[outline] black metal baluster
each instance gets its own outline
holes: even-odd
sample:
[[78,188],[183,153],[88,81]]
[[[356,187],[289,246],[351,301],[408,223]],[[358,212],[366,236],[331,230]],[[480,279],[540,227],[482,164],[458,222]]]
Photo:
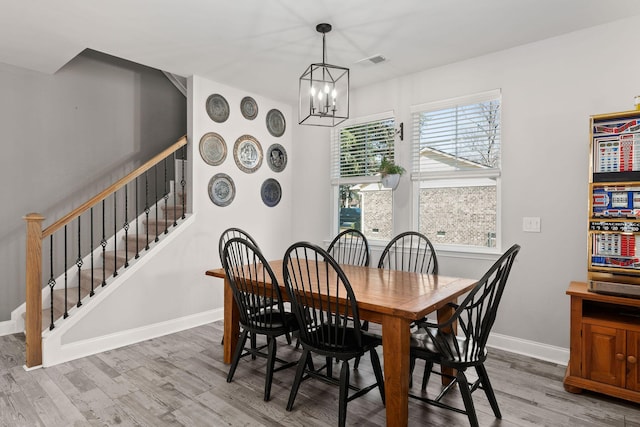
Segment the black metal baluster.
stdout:
[[49,330],[53,330],[55,326],[54,323],[54,289],[56,282],[54,277],[53,254],[54,240],[53,233],[50,237],[50,277],[48,283],[50,290],[50,323]]
[[67,258],[67,251],[68,247],[67,242],[67,225],[65,225],[64,230],[64,318],[66,319],[68,316],[68,312],[67,308],[68,302],[68,272],[67,267],[68,263]]
[[145,174],[145,212],[146,224],[145,228],[146,238],[146,243],[145,250],[149,250],[149,215],[150,211],[148,199],[149,192],[148,177],[148,171],[146,171]]
[[182,169],[181,176],[181,190],[182,197],[181,195],[182,203],[182,219],[185,219],[186,215],[186,208],[185,210],[186,199],[185,190],[186,182],[184,178],[185,174],[186,149],[186,145],[183,151],[183,158],[181,162]]
[[169,199],[167,186],[168,182],[167,165],[167,157],[165,157],[163,161],[164,171],[164,193],[163,197],[164,201],[164,217],[165,227],[164,234],[168,234],[168,220],[167,216],[168,212],[168,197]]
[[78,221],[78,232],[77,236],[78,250],[78,256],[76,260],[76,265],[78,269],[78,301],[76,306],[79,307],[82,305],[81,300],[81,268],[83,264],[82,256],[81,251],[81,218],[79,215],[77,219]]
[[155,195],[154,199],[155,211],[155,237],[154,241],[157,242],[159,241],[158,222],[159,224],[158,202],[158,182],[157,163],[154,167],[155,190],[154,191]]
[[128,238],[129,223],[128,220],[128,184],[124,187],[125,193],[125,197],[124,220],[124,224],[123,226],[125,234],[125,258],[124,267],[126,268],[129,266]]
[[114,226],[114,234],[113,238],[114,242],[113,248],[114,260],[114,268],[113,277],[116,277],[118,275],[117,266],[117,238],[116,240],[117,232],[117,192],[116,190],[113,194],[114,208],[114,216],[113,220]]
[[106,237],[106,232],[105,209],[105,201],[103,198],[102,203],[102,238],[101,242],[102,250],[102,287],[106,286],[106,248],[107,244]]
[[90,210],[90,230],[91,234],[90,239],[90,257],[91,261],[90,294],[90,298],[95,294],[94,287],[94,229],[94,219],[93,214],[94,210],[93,206]]
[[176,166],[177,162],[177,157],[176,155],[177,151],[174,151],[173,156],[174,172],[174,176],[173,183],[174,181],[173,190],[173,227],[177,226],[177,174],[177,170]]
[[136,251],[135,255],[135,259],[138,259],[140,255],[139,254],[139,218],[138,220],[139,215],[138,211],[139,207],[138,188],[139,183],[138,181],[138,177],[136,177],[135,182],[135,207],[134,211],[135,219],[135,226],[136,230],[135,237],[136,244],[135,242]]

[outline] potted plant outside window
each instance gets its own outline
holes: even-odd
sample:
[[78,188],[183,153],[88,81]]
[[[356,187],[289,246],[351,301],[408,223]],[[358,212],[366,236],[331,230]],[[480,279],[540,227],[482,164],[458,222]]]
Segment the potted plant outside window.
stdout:
[[391,161],[384,157],[381,162],[380,166],[379,171],[381,175],[381,181],[382,185],[386,188],[396,189],[399,183],[400,177],[406,170],[401,166],[397,165]]

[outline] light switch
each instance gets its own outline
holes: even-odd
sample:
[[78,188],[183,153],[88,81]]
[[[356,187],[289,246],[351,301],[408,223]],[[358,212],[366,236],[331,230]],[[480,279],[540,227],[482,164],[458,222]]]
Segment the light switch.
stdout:
[[526,232],[541,232],[541,222],[540,217],[523,217],[523,231]]

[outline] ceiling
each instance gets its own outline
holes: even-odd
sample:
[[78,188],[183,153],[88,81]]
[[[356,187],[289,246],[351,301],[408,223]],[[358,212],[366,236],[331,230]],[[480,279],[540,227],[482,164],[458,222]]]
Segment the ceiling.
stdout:
[[[314,28],[320,22],[332,23],[333,29],[327,36],[327,63],[350,67],[352,87],[357,87],[563,34],[640,14],[640,0],[265,0],[58,0],[3,1],[0,19],[0,62],[48,73],[54,73],[84,49],[88,48],[183,76],[196,75],[285,102],[296,103],[299,77],[308,65],[322,60],[322,37]],[[387,60],[377,65],[363,59],[381,54]]]

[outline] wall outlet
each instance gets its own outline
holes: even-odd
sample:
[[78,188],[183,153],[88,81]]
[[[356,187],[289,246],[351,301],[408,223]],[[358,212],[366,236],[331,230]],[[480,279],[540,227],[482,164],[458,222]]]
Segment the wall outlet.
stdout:
[[526,232],[541,232],[541,222],[540,217],[523,217],[523,231]]

